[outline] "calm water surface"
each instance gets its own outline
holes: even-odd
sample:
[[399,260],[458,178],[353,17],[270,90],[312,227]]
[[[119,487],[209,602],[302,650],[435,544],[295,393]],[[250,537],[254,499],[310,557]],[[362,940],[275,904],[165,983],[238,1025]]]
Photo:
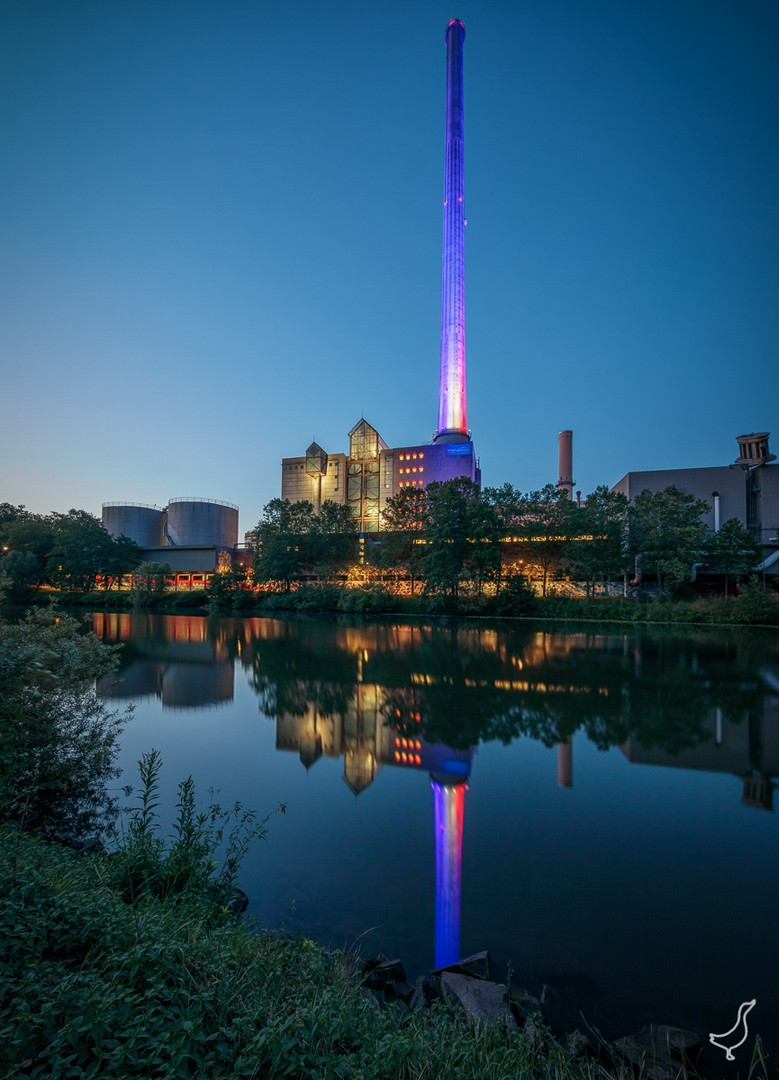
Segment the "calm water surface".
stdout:
[[779,1053],[779,827],[771,805],[779,769],[779,636],[745,631],[557,631],[477,625],[96,614],[95,629],[106,640],[126,643],[121,671],[101,683],[101,693],[136,705],[122,745],[123,784],[135,782],[137,758],[153,746],[163,753],[168,814],[172,814],[176,783],[191,772],[205,801],[212,787],[223,804],[239,801],[264,813],[285,801],[287,815],[271,819],[269,840],[253,850],[241,876],[260,926],[298,928],[327,946],[357,946],[367,955],[399,955],[411,976],[486,947],[500,966],[510,962],[516,981],[539,993],[543,983],[560,985],[592,1024],[612,1038],[652,1021],[685,1025],[703,1034],[731,1027],[740,1002],[757,998],[741,1065],[748,1061],[755,1030]]

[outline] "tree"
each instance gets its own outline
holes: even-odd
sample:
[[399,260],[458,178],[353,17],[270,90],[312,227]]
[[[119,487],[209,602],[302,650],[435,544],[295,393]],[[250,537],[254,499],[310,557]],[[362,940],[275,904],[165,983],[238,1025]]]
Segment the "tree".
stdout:
[[482,492],[482,498],[492,509],[497,525],[501,532],[502,538],[510,535],[521,526],[523,510],[525,504],[523,494],[509,483],[505,483],[499,488],[486,487]]
[[744,527],[737,518],[730,518],[722,526],[719,532],[709,536],[706,546],[707,562],[709,568],[725,575],[725,596],[727,596],[730,576],[734,577],[737,582],[758,564],[762,556],[762,547],[751,531]]
[[628,498],[621,493],[611,491],[604,485],[599,485],[588,497],[572,518],[574,529],[567,546],[567,557],[572,573],[577,579],[585,581],[587,597],[591,596],[597,577],[610,581],[621,576],[627,565],[627,538]]
[[701,561],[705,544],[706,530],[700,516],[709,510],[708,503],[671,485],[658,493],[645,489],[636,496],[633,504],[629,509],[629,543],[631,553],[640,558],[643,572],[655,573],[657,579],[658,597],[662,598],[665,587],[675,590],[691,577],[693,566]]
[[91,590],[95,587],[97,576],[105,572],[105,567],[111,562],[114,551],[114,541],[100,521],[86,511],[72,509],[66,514],[51,514],[50,519],[53,526],[54,542],[47,560],[47,568],[50,580],[64,588]]
[[285,592],[290,590],[292,580],[298,580],[306,574],[309,552],[304,536],[312,530],[315,510],[308,500],[293,502],[277,498],[270,501],[263,509],[263,515],[256,527],[258,546],[254,562],[254,574],[257,581],[282,583]]
[[147,560],[140,563],[135,569],[133,576],[133,589],[135,604],[141,604],[164,594],[166,576],[172,574],[172,569],[169,563]]
[[325,499],[318,513],[308,500],[293,502],[276,498],[264,506],[262,517],[256,528],[258,539],[258,549],[254,565],[256,580],[280,583],[287,592],[292,582],[312,575],[328,577],[345,567],[354,554],[355,523],[348,508]]
[[482,499],[479,487],[469,479],[459,478],[442,483],[434,482],[427,486],[423,517],[424,551],[422,558],[423,571],[428,588],[456,597],[462,580],[466,574],[474,580],[480,591],[486,581],[499,576],[501,555],[500,550],[498,520],[488,501]]
[[6,532],[8,525],[18,520],[25,520],[31,516],[23,504],[16,505],[4,502],[0,504],[0,544],[6,546]]
[[33,555],[37,565],[37,574],[33,586],[37,589],[48,580],[47,569],[47,562],[55,541],[52,518],[40,515],[26,514],[15,517],[5,525],[4,546],[9,549],[9,553],[15,551]]
[[576,506],[569,498],[566,490],[549,483],[539,490],[527,494],[518,509],[519,533],[526,545],[527,551],[528,574],[541,582],[542,596],[546,596],[551,572],[555,568],[561,569],[569,552],[569,538],[577,533],[578,524],[574,519],[578,512]]
[[348,506],[336,504],[331,500],[325,500],[311,523],[309,544],[311,565],[317,576],[328,579],[339,571],[346,569],[350,561],[355,561],[355,522]]
[[40,566],[33,553],[24,551],[9,551],[0,561],[0,590],[21,591],[34,587],[38,584],[40,577]]
[[123,534],[113,539],[112,544],[102,568],[105,588],[109,590],[116,581],[120,589],[123,576],[131,573],[141,562],[140,549],[135,541]]
[[212,576],[206,591],[208,598],[208,606],[210,614],[220,614],[232,609],[236,595],[247,589],[248,568],[239,564],[233,564],[226,568],[219,569]]
[[412,596],[415,588],[415,579],[420,576],[423,548],[419,542],[425,515],[425,490],[407,488],[401,490],[398,494],[387,499],[381,514],[381,542],[372,548],[371,560],[381,569],[409,576]]

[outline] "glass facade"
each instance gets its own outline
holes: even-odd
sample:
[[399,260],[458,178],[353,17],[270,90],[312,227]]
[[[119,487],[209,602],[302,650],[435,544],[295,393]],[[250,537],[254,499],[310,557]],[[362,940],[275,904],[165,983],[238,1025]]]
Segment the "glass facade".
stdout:
[[375,429],[363,419],[349,432],[350,450],[347,483],[347,503],[354,518],[358,520],[361,532],[374,532],[379,530],[380,473],[380,451],[387,448]]

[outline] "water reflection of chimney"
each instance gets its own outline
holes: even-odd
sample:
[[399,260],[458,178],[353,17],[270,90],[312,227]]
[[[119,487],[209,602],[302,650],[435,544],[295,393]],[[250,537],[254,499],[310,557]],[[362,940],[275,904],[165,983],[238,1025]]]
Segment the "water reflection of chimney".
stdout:
[[425,744],[423,757],[430,768],[431,787],[434,797],[434,813],[436,868],[435,939],[435,967],[441,967],[460,959],[461,861],[464,817],[464,802],[472,761],[472,749],[460,752],[439,744]]
[[431,774],[431,785],[434,795],[434,810],[436,845],[435,959],[436,968],[443,967],[460,959],[461,861],[464,812],[465,778],[453,781]]
[[565,741],[557,744],[557,782],[560,787],[565,788],[573,788],[573,768],[572,739],[570,738]]

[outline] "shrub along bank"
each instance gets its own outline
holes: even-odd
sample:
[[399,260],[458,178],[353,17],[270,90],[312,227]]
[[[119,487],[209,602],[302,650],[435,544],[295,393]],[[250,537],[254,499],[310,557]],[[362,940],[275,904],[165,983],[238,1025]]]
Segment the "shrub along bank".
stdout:
[[[307,585],[285,592],[238,590],[216,596],[209,591],[167,592],[143,604],[142,610],[182,613],[261,615],[288,612],[360,614],[367,615],[460,615],[604,622],[779,626],[779,596],[757,583],[747,583],[738,596],[683,599],[596,597],[587,599],[562,596],[538,597],[520,578],[512,578],[498,593],[476,595],[431,593],[413,597],[399,595],[380,585],[369,585],[361,588],[332,585]],[[133,603],[128,593],[117,592],[93,593],[86,594],[66,593],[59,600],[64,606],[106,610],[131,610]]]

